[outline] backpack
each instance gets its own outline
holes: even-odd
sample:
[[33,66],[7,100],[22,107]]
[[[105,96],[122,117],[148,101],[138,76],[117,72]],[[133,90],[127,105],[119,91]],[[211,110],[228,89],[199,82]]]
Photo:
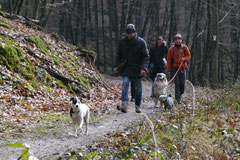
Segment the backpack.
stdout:
[[[174,63],[174,57],[173,59],[175,52],[174,50],[175,46],[176,45],[172,46],[173,50],[173,52],[171,60],[171,69]],[[182,44],[181,45],[183,49],[185,55],[185,51],[184,46],[186,45]]]

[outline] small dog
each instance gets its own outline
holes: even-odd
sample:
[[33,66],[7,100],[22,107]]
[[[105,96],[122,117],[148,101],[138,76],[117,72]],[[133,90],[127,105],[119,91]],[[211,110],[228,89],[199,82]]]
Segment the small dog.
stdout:
[[164,102],[164,109],[167,110],[168,109],[169,110],[173,109],[174,103],[174,102],[173,98],[171,94],[167,95],[169,96],[164,95],[160,95],[159,99],[161,99],[159,100]]
[[164,107],[164,101],[159,98],[161,96],[167,96],[167,89],[168,83],[166,75],[163,73],[158,73],[155,78],[153,85],[153,97],[155,105],[156,108],[159,100],[160,102],[160,107]]
[[[75,136],[78,137],[82,131],[83,122],[83,120],[86,126],[86,130],[85,133],[87,136],[88,132],[88,128],[90,115],[90,111],[89,107],[85,104],[81,103],[82,99],[83,98],[73,97],[69,100],[72,101],[72,106],[70,110],[70,115],[72,119],[74,127]],[[79,122],[79,126],[77,126],[78,124]],[[78,131],[79,129],[80,131],[80,132]]]

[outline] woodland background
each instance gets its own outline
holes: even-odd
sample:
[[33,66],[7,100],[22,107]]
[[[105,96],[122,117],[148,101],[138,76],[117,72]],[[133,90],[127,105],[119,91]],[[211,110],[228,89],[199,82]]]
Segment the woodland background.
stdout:
[[189,66],[188,79],[195,84],[216,88],[221,85],[225,85],[230,82],[237,81],[239,77],[240,49],[239,45],[240,29],[240,1],[236,0],[1,0],[0,4],[2,8],[1,10],[31,19],[39,24],[38,28],[50,33],[55,32],[73,44],[83,48],[91,49],[97,52],[96,67],[102,72],[111,73],[114,66],[116,51],[120,37],[124,32],[126,24],[131,23],[135,24],[138,35],[144,38],[150,47],[154,44],[155,38],[160,35],[163,36],[169,46],[173,40],[173,35],[180,32],[183,36],[183,43],[189,46],[192,56]]

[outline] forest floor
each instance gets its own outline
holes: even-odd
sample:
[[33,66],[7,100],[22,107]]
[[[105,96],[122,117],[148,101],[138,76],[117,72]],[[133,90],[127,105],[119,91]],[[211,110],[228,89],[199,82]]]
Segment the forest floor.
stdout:
[[[12,159],[16,159],[22,155],[23,148],[6,147],[6,144],[19,142],[19,143],[28,145],[30,149],[28,154],[36,157],[46,159],[56,159],[65,155],[68,153],[71,154],[71,151],[76,150],[80,150],[87,147],[91,146],[99,140],[104,139],[108,139],[106,135],[114,132],[118,132],[122,131],[135,124],[145,119],[144,115],[135,113],[134,106],[134,102],[129,102],[128,113],[122,113],[117,110],[115,106],[109,106],[111,111],[107,114],[92,114],[91,119],[88,136],[82,133],[78,138],[74,137],[69,133],[73,133],[73,129],[71,120],[68,114],[47,114],[35,118],[39,118],[39,123],[32,125],[27,125],[15,126],[18,128],[12,129],[15,132],[8,131],[8,135],[1,135],[0,157],[5,160]],[[156,113],[162,112],[162,109],[157,109],[153,107],[153,102],[150,96],[151,90],[151,86],[152,82],[144,80],[143,83],[143,93],[142,112],[146,114],[151,117]],[[186,85],[186,90],[183,99],[184,105],[190,108],[192,107],[192,102],[193,94],[192,89],[190,85]],[[205,89],[198,87],[196,90],[196,99],[199,99],[199,97],[203,97],[202,100],[207,99],[212,99],[211,96],[215,96],[210,89]],[[105,76],[106,81],[121,84],[121,78],[117,77]],[[174,109],[176,111],[182,108],[181,105],[176,105]],[[173,89],[174,85],[170,85],[170,92],[174,95]],[[9,136],[9,132],[10,133],[16,136]]]
[[[16,135],[20,134],[24,134],[24,138],[19,138],[16,136],[9,138],[1,138],[1,142],[0,155],[1,159],[17,159],[22,153],[23,148],[18,148],[8,147],[4,146],[9,143],[14,143],[18,142],[24,144],[30,145],[30,154],[36,157],[49,158],[55,158],[67,152],[77,148],[82,147],[89,145],[100,138],[104,137],[107,133],[117,131],[122,131],[130,125],[144,118],[144,116],[135,113],[134,106],[134,102],[130,102],[128,112],[124,114],[118,111],[115,106],[108,106],[113,109],[109,114],[105,115],[104,114],[92,115],[89,130],[89,134],[88,136],[82,133],[80,137],[76,138],[69,133],[73,133],[73,129],[71,121],[69,115],[50,114],[40,117],[39,123],[36,127],[36,124],[27,126],[18,126],[18,129],[12,134]],[[153,109],[153,105],[149,98],[150,93],[151,89],[151,82],[147,81],[143,81],[143,100],[142,111],[147,114],[153,113],[157,109]],[[114,82],[121,83],[121,78],[107,76],[105,81],[110,81]],[[22,128],[26,128],[27,132],[23,133]],[[85,126],[82,127],[85,129]]]

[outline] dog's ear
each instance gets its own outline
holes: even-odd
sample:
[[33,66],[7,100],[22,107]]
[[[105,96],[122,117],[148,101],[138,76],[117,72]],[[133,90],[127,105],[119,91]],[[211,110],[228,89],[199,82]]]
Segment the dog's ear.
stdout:
[[69,100],[72,101],[74,100],[74,97],[73,97]]
[[78,98],[81,103],[83,100],[83,98],[79,97]]

